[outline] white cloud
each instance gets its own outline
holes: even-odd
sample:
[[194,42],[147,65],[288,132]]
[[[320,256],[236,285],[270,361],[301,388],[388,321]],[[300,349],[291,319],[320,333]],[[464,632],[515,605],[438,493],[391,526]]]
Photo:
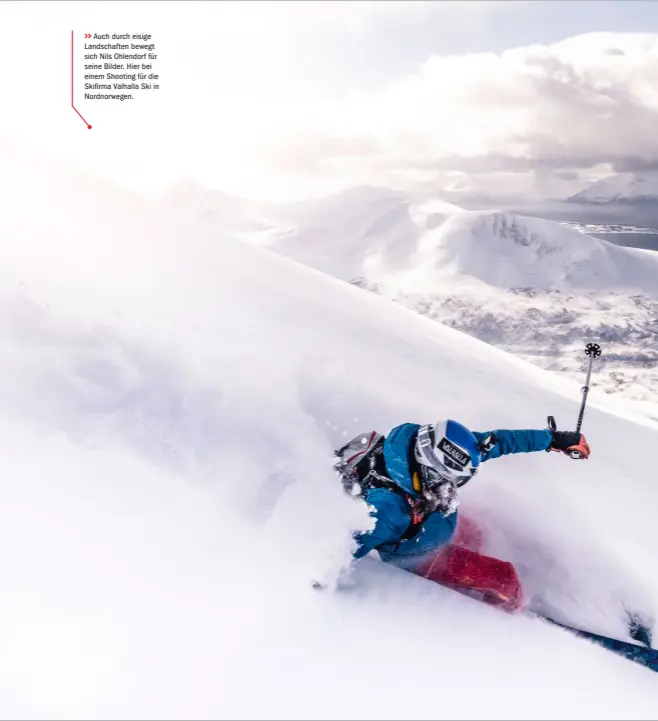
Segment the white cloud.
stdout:
[[222,4],[234,6],[237,13],[251,14],[255,11],[259,13],[268,5],[271,15],[285,18],[286,22],[313,29],[333,27],[344,30],[362,32],[369,30],[379,22],[393,19],[410,18],[422,20],[431,15],[443,15],[457,12],[463,15],[481,15],[505,9],[531,4],[528,0],[478,0],[474,2],[468,2],[464,0],[405,0],[316,0],[301,2],[294,0],[255,2],[246,3],[242,0],[225,0]]
[[323,109],[322,123],[297,112],[280,136],[264,144],[270,151],[267,157],[279,169],[294,172],[342,173],[364,181],[425,173],[427,178],[445,178],[449,170],[484,176],[490,171],[493,184],[498,184],[501,172],[510,171],[527,184],[527,173],[549,170],[587,169],[604,164],[627,168],[658,165],[658,35],[595,33],[572,38],[550,46],[533,45],[501,52],[430,58],[412,75],[391,85],[382,93],[354,98],[350,102]]

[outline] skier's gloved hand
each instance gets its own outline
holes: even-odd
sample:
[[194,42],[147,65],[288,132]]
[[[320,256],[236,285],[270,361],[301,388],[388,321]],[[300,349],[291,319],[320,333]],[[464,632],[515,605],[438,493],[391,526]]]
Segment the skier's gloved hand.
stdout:
[[[562,452],[571,457],[578,457],[582,459],[587,459],[590,454],[590,449],[585,436],[577,432],[567,431],[555,431],[552,431],[552,440],[550,450],[558,452]],[[573,452],[579,452],[579,456],[571,455]]]

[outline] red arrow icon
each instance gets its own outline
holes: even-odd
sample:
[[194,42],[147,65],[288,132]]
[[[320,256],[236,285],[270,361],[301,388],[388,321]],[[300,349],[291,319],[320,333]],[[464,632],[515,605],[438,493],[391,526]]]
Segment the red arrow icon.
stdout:
[[87,38],[91,38],[92,37],[91,34],[87,33],[83,36],[87,39]]
[[80,113],[75,106],[74,101],[74,30],[71,33],[71,105],[73,110],[74,110],[87,126],[88,129],[92,129],[92,127]]

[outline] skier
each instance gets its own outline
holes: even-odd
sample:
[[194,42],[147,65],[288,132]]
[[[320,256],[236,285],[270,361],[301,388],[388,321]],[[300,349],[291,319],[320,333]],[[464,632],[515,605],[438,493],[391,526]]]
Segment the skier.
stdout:
[[453,419],[425,425],[405,423],[396,427],[385,437],[375,431],[360,434],[337,452],[336,467],[347,493],[365,500],[375,521],[374,529],[354,534],[357,545],[354,556],[360,558],[377,549],[381,559],[511,611],[522,606],[522,591],[513,564],[479,554],[483,535],[470,519],[458,517],[458,489],[476,475],[482,462],[510,454],[544,451],[558,451],[575,458],[588,459],[590,449],[584,436],[578,432],[550,430],[497,430],[489,432],[472,432]]

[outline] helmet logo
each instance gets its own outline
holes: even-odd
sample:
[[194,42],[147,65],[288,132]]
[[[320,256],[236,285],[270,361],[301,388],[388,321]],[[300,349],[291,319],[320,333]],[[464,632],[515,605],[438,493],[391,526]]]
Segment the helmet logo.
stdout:
[[462,450],[457,447],[444,437],[438,444],[438,448],[460,465],[464,467],[471,462],[470,456]]

